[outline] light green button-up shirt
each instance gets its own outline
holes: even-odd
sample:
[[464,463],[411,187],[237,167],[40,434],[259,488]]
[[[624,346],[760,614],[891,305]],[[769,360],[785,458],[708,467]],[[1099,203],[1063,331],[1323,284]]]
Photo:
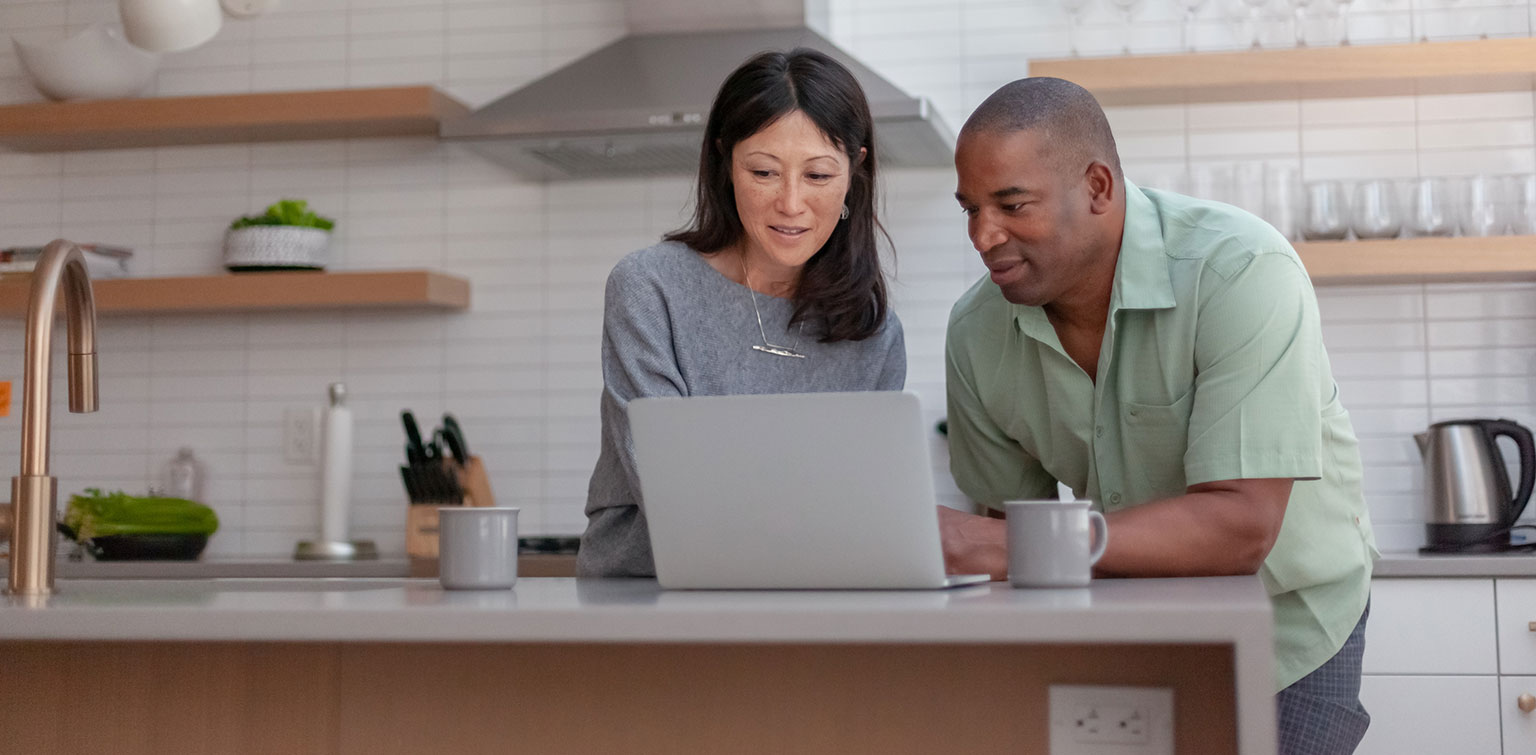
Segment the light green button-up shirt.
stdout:
[[1285,238],[1262,220],[1230,206],[1127,185],[1126,220],[1095,382],[1067,355],[1042,308],[1010,304],[987,277],[978,282],[954,305],[949,324],[947,350],[948,416],[952,473],[963,492],[991,508],[1006,500],[1053,497],[1058,480],[1106,512],[1184,494],[1189,485],[1229,479],[1294,478],[1295,482],[1277,541],[1259,573],[1276,611],[1276,689],[1284,689],[1335,655],[1361,616],[1368,597],[1374,542],[1360,486],[1361,464],[1356,440],[1322,344],[1315,293],[1300,260]]

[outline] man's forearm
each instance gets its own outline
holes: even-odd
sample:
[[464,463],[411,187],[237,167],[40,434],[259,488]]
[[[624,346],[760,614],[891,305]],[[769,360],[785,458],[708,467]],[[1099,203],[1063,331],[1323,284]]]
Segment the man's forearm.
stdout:
[[1131,577],[1216,576],[1251,574],[1258,570],[1278,535],[1279,520],[1258,516],[1238,493],[1227,491],[1190,492],[1178,497],[1151,502],[1108,514],[1109,541],[1104,555],[1095,568],[1096,575]]

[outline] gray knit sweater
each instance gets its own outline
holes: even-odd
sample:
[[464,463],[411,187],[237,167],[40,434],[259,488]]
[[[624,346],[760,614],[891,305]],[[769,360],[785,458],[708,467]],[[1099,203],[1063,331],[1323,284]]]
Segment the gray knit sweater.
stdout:
[[786,358],[751,349],[762,342],[749,289],[722,276],[700,255],[679,242],[663,242],[624,257],[611,272],[606,287],[602,355],[604,386],[601,401],[602,438],[599,458],[590,482],[586,508],[588,522],[578,557],[578,575],[587,577],[654,576],[655,569],[636,470],[626,408],[631,399],[649,396],[693,396],[903,389],[907,361],[901,325],[893,311],[878,334],[859,342],[819,343],[807,329],[787,328],[794,302],[758,293],[756,299],[768,340],[808,355],[805,359]]

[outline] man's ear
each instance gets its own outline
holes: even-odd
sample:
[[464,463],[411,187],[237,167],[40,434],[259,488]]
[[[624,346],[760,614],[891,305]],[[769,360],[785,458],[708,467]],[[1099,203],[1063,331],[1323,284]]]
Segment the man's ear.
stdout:
[[1094,214],[1106,214],[1113,208],[1116,195],[1121,189],[1113,171],[1107,164],[1099,161],[1094,161],[1088,166],[1085,177],[1090,195],[1090,211]]

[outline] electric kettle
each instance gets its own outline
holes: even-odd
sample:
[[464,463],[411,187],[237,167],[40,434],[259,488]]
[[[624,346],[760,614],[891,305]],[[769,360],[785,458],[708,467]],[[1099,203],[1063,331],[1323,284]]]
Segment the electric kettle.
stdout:
[[[1468,419],[1440,422],[1414,436],[1423,457],[1425,476],[1427,551],[1498,550],[1509,545],[1509,531],[1528,503],[1536,480],[1536,449],[1531,430],[1515,422],[1504,419]],[[1520,462],[1518,491],[1512,494],[1508,471],[1496,441],[1501,436],[1512,438],[1519,448]]]

